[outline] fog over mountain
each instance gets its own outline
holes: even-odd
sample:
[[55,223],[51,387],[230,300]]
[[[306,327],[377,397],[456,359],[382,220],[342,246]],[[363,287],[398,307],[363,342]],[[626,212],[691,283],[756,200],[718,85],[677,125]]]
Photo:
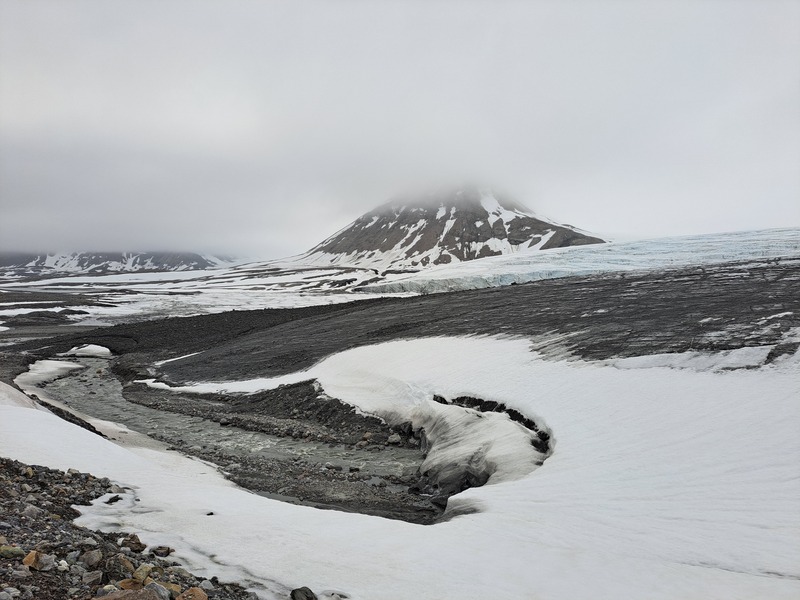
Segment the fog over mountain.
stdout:
[[348,2],[212,0],[200,3],[180,0],[152,3],[43,0],[35,2],[7,0],[0,7],[0,251],[147,250],[238,253],[274,258],[301,253],[369,210],[399,194],[467,183],[500,189],[540,214],[606,236],[647,237],[800,225],[800,87],[800,4],[792,1],[602,2]]

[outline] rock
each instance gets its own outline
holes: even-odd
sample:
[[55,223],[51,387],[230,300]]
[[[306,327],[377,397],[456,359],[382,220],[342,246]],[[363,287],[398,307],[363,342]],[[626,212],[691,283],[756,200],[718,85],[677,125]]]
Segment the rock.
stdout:
[[42,509],[32,505],[33,504],[27,504],[23,510],[22,515],[29,518],[36,518],[44,514],[45,511]]
[[0,591],[0,600],[12,600],[12,596],[8,593],[5,591]]
[[88,571],[84,573],[82,577],[82,581],[84,584],[91,585],[99,584],[103,577],[103,572],[98,570],[93,571]]
[[35,550],[33,550],[27,554],[23,560],[23,564],[37,571],[49,571],[55,568],[55,556],[53,555],[45,554]]
[[180,594],[182,590],[180,585],[174,583],[161,581],[160,584],[167,589],[170,593],[172,598],[177,598]]
[[118,581],[117,584],[118,587],[124,590],[141,590],[144,586],[142,581],[130,578],[126,578]]
[[210,580],[205,580],[200,583],[199,587],[205,591],[207,591],[206,592],[215,590],[215,586],[213,584]]
[[123,539],[121,546],[126,547],[130,549],[135,552],[140,553],[144,551],[147,546],[141,542],[136,534],[130,534]]
[[154,567],[154,565],[147,563],[143,563],[134,571],[133,575],[133,579],[142,582],[147,578]]
[[158,583],[152,582],[145,586],[144,590],[150,590],[156,593],[160,600],[171,600],[171,595],[169,591],[164,587]]
[[66,560],[62,560],[58,562],[57,570],[60,572],[65,572],[69,570],[69,565]]
[[93,547],[98,545],[98,542],[94,539],[90,537],[89,537],[81,539],[77,543],[76,541],[76,545],[81,546],[89,546]]
[[318,600],[316,594],[311,590],[307,587],[304,586],[299,588],[292,590],[290,596],[291,600]]
[[402,437],[397,433],[393,433],[388,437],[387,441],[389,444],[398,445],[402,443]]
[[97,590],[96,597],[103,597],[115,592],[119,591],[117,587],[113,585],[109,584],[102,587]]
[[4,546],[0,546],[0,558],[11,559],[23,558],[26,554],[24,550],[16,546],[2,545]]
[[209,600],[207,595],[201,588],[193,587],[188,589],[178,596],[175,600]]
[[147,590],[143,589],[141,590],[123,590],[111,593],[105,596],[104,595],[105,600],[161,600],[153,590]]
[[97,566],[101,562],[103,558],[103,554],[100,549],[96,549],[85,552],[80,558],[78,562],[81,562],[89,568]]
[[175,550],[167,546],[158,546],[150,550],[154,555],[160,557],[166,557]]
[[106,560],[105,566],[105,570],[111,580],[119,580],[129,577],[134,572],[135,568],[132,562],[122,553],[119,553]]
[[14,587],[8,587],[4,589],[4,592],[10,596],[12,598],[16,598],[22,595],[22,592],[18,589]]

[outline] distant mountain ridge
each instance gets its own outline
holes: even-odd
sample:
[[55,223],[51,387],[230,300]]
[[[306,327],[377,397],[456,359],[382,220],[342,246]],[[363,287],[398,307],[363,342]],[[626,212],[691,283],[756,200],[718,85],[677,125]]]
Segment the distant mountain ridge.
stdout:
[[421,198],[402,198],[383,205],[365,214],[343,229],[297,258],[298,262],[319,265],[335,265],[382,269],[416,269],[430,265],[445,264],[516,252],[604,243],[602,239],[588,235],[570,226],[556,224],[540,217],[517,202],[500,198],[491,191],[468,188]]
[[159,252],[107,252],[103,253],[87,252],[59,253],[0,253],[0,270],[6,277],[30,277],[65,274],[89,274],[96,275],[129,272],[202,270],[228,263],[230,259],[191,253]]

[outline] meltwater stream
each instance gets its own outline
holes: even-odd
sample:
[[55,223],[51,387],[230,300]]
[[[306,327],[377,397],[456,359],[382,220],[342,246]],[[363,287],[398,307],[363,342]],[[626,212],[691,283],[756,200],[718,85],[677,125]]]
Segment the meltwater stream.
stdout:
[[[342,445],[330,445],[316,441],[277,436],[220,424],[212,420],[154,409],[127,401],[123,396],[121,384],[110,371],[108,359],[89,357],[71,357],[69,361],[82,366],[53,381],[31,385],[22,375],[17,383],[27,391],[61,403],[79,415],[113,422],[178,449],[216,462],[216,456],[224,456],[222,463],[233,462],[252,463],[253,459],[307,465],[308,471],[319,472],[328,471],[357,475],[360,485],[380,487],[382,493],[404,493],[408,486],[395,483],[401,478],[407,478],[417,472],[421,459],[420,450],[389,446],[378,452],[364,452]],[[308,501],[303,497],[263,491],[257,484],[252,489],[265,496],[320,507],[343,508],[323,502]],[[274,473],[263,472],[263,479],[274,477]]]

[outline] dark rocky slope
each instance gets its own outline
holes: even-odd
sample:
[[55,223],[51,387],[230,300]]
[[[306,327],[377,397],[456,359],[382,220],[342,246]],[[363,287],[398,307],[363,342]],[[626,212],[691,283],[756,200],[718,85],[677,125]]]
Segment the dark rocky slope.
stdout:
[[399,198],[363,215],[350,225],[312,249],[298,260],[322,264],[348,264],[364,267],[374,266],[383,270],[417,268],[429,265],[465,261],[532,248],[545,249],[601,243],[601,239],[584,234],[569,226],[555,224],[542,219],[520,204],[474,188],[467,188],[421,198]]

